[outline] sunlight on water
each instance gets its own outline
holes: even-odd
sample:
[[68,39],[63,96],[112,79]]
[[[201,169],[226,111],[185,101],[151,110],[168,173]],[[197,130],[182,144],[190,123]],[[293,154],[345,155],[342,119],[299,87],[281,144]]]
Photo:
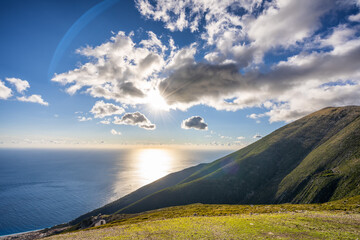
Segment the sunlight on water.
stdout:
[[[208,150],[206,151],[183,150],[167,148],[139,148],[137,149],[130,149],[124,154],[118,155],[116,167],[113,168],[115,179],[112,186],[112,192],[111,197],[106,198],[106,203],[119,199],[119,198],[136,190],[143,186],[155,181],[171,173],[182,170],[185,168],[196,165],[202,162],[209,162],[215,160],[214,153]],[[224,152],[218,152],[217,156],[220,157],[227,154]]]
[[205,162],[210,162],[229,153],[225,151],[191,150],[168,148],[157,148],[142,148],[111,150],[62,150],[28,149],[24,150],[14,149],[0,149],[0,235],[26,231],[43,228],[69,221],[87,212],[100,207],[125,195],[170,173]]
[[[149,148],[144,148],[140,149],[134,149],[125,157],[127,161],[121,160],[121,163],[125,163],[125,165],[119,166],[120,171],[117,177],[117,180],[114,185],[114,196],[109,200],[111,201],[115,200],[124,195],[124,193],[129,193],[166,175],[175,171],[177,171],[189,166],[188,163],[184,162],[179,159],[179,152],[173,149]],[[181,155],[184,157],[185,153]]]
[[138,150],[136,158],[138,170],[141,177],[142,175],[143,185],[144,185],[162,177],[169,173],[170,169],[171,170],[174,159],[171,151],[166,150],[162,149],[143,149],[139,151]]

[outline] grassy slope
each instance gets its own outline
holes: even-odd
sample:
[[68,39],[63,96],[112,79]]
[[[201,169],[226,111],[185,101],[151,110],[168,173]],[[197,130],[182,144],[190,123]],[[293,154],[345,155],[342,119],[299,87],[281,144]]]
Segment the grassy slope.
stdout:
[[108,214],[116,212],[133,213],[171,206],[199,203],[257,204],[290,202],[303,203],[321,202],[338,199],[347,196],[353,196],[360,193],[359,172],[359,149],[360,138],[359,134],[360,114],[360,107],[344,107],[340,108],[327,108],[309,115],[277,130],[258,141],[240,150],[211,163],[198,166],[174,173],[145,186],[134,192],[114,202],[80,217],[71,223],[75,224],[85,218],[99,213]]
[[120,210],[125,213],[139,212],[169,206],[183,205],[197,202],[204,203],[226,203],[235,204],[297,202],[323,202],[359,193],[359,148],[360,138],[359,134],[360,114],[360,107],[347,107],[343,108],[326,108],[283,127],[253,144],[247,147],[205,166],[178,184],[150,195]]
[[50,239],[171,239],[231,239],[262,239],[269,238],[292,239],[356,239],[360,233],[360,196],[321,204],[291,204],[269,205],[210,205],[196,204],[166,208],[127,216],[119,215],[113,215],[114,219],[119,218],[111,223],[95,228],[63,234],[51,237]]

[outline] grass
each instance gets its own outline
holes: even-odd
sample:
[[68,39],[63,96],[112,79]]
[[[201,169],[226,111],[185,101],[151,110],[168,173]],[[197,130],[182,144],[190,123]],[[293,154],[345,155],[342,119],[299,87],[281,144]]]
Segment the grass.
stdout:
[[94,228],[66,233],[50,237],[49,239],[265,239],[269,238],[290,239],[357,239],[360,235],[360,196],[322,204],[291,204],[269,205],[219,205],[197,204],[173,207],[150,211],[138,214],[118,215],[113,215],[113,222]]
[[269,238],[292,239],[356,239],[360,234],[360,228],[358,224],[360,220],[360,214],[331,213],[327,212],[318,212],[281,213],[268,213],[256,215],[247,214],[223,216],[215,216],[207,217],[203,216],[179,217],[169,219],[150,221],[149,220],[136,223],[130,223],[118,225],[114,225],[110,227],[64,234],[52,237],[49,239],[156,239],[265,239]]

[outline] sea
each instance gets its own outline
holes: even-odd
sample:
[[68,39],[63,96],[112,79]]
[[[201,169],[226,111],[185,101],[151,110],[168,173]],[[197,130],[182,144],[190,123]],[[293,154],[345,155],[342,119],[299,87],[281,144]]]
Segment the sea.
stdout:
[[173,172],[202,163],[207,163],[215,160],[230,153],[230,150],[205,150],[183,149],[141,148],[133,148],[131,149],[92,150],[36,149],[0,149],[0,236],[41,229],[70,221],[81,215],[117,199],[155,180]]

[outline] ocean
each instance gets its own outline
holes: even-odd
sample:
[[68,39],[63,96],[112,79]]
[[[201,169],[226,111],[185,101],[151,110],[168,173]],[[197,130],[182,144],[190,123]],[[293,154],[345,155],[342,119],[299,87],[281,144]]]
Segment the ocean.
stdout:
[[153,181],[170,173],[201,163],[211,162],[227,154],[231,151],[217,150],[204,150],[145,148],[137,149],[105,150],[77,150],[21,149],[0,149],[0,236],[10,234],[40,229],[67,222],[85,213],[102,206],[127,194]]

